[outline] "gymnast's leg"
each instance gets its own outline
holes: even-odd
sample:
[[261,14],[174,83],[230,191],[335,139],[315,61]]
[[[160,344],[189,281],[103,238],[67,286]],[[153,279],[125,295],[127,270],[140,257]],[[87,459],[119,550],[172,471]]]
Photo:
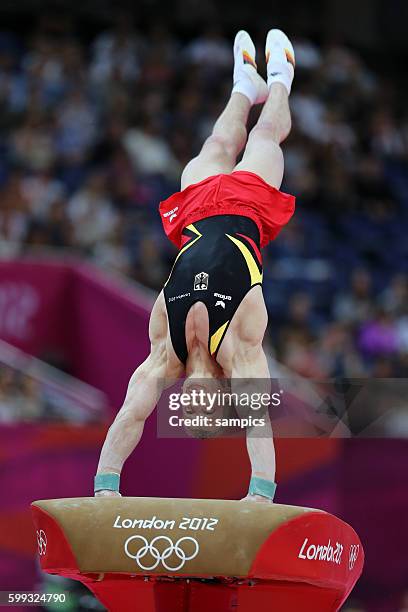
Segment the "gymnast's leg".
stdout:
[[249,171],[255,173],[272,186],[279,189],[282,181],[284,169],[284,159],[280,145],[290,132],[291,126],[291,118],[288,100],[294,73],[294,51],[289,39],[280,30],[271,30],[267,36],[266,49],[269,93],[256,126],[250,132],[247,144],[241,162],[235,167],[235,171]]
[[255,48],[251,39],[245,31],[240,31],[235,38],[234,47],[234,69],[232,94],[223,112],[215,123],[212,133],[205,142],[199,155],[189,162],[183,172],[181,180],[181,190],[191,185],[211,176],[222,173],[231,173],[235,167],[237,157],[245,145],[247,137],[246,123],[251,106],[264,101],[267,95],[267,86],[265,82],[257,72],[255,61]]

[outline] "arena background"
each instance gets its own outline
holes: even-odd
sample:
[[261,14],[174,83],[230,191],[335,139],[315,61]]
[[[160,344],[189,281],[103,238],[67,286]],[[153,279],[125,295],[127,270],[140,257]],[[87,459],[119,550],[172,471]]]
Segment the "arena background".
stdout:
[[[38,570],[29,504],[33,499],[91,495],[93,474],[106,429],[122,400],[129,375],[148,352],[147,328],[149,309],[168,272],[175,252],[162,234],[157,203],[177,189],[182,166],[198,152],[231,88],[231,43],[236,29],[247,27],[261,48],[266,30],[273,26],[282,27],[294,40],[298,68],[291,98],[294,126],[285,147],[286,171],[283,189],[297,196],[297,213],[288,227],[265,252],[266,274],[264,287],[270,322],[266,343],[270,359],[287,373],[308,378],[405,378],[408,364],[408,124],[406,80],[408,4],[402,0],[318,0],[264,3],[193,1],[127,3],[85,0],[74,6],[72,2],[2,1],[0,8],[0,510],[0,590],[41,588],[45,580]],[[408,608],[408,481],[408,417],[405,411],[376,439],[277,439],[279,502],[321,507],[352,523],[366,548],[366,569],[344,611],[405,612]],[[123,471],[124,495],[235,498],[245,495],[250,470],[242,440],[157,440],[155,417],[151,417],[140,446]],[[74,583],[47,580],[47,589],[72,589],[71,610],[98,609],[96,602]]]

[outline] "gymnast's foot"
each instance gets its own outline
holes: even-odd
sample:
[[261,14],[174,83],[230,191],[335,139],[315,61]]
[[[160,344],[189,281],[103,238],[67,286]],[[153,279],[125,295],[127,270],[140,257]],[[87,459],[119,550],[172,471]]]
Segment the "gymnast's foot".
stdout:
[[118,491],[106,490],[102,490],[95,492],[95,497],[111,497],[109,496],[116,497],[121,497],[121,495]]
[[288,37],[281,30],[273,29],[269,31],[266,39],[265,54],[267,66],[267,84],[269,89],[275,83],[280,83],[286,87],[289,96],[291,90],[292,82],[294,77],[295,61],[295,56],[293,47]]
[[234,67],[233,80],[234,84],[232,93],[240,93],[246,96],[250,101],[252,105],[262,103],[265,101],[268,95],[268,88],[266,82],[258,73],[255,59],[256,53],[255,47],[249,34],[246,31],[242,30],[237,33],[234,43]]

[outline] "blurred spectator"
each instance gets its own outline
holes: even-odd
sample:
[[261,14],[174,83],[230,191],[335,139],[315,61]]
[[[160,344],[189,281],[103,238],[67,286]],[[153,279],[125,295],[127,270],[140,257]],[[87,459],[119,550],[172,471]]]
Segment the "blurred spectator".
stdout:
[[400,352],[408,357],[408,315],[405,315],[396,320],[395,326],[395,330],[397,339],[397,346]]
[[[83,395],[79,392],[75,379],[65,378],[62,372],[49,371],[49,367],[39,361],[34,366],[29,357],[22,354],[19,358],[20,362],[18,369],[13,365],[7,365],[0,360],[0,424],[5,423],[47,421],[64,421],[81,423],[104,419],[105,399],[99,392],[96,396]],[[36,375],[30,375],[31,368],[36,371]],[[24,367],[19,369],[24,362]]]
[[7,242],[16,254],[18,251],[18,247],[21,243],[26,235],[29,213],[29,203],[24,191],[23,186],[22,173],[17,170],[10,173],[8,181],[1,191],[0,218],[0,238],[4,252],[7,252],[6,246]]
[[32,377],[24,375],[20,375],[16,384],[17,393],[16,391],[15,406],[16,412],[19,421],[31,421],[40,420],[44,415],[46,409],[46,405],[40,383]]
[[319,326],[319,322],[313,312],[311,301],[308,295],[304,293],[295,293],[289,301],[288,310],[286,321],[281,330],[279,339],[279,343],[282,348],[281,358],[284,364],[299,374],[304,376],[308,376],[314,378],[320,378],[324,376],[325,372],[320,363],[314,350],[314,334]]
[[117,215],[115,211],[107,189],[105,175],[99,171],[95,171],[89,177],[85,185],[76,193],[71,198],[68,203],[68,214],[73,226],[74,235],[76,241],[79,246],[85,249],[90,249],[99,243],[109,238],[112,234],[118,221]]
[[129,129],[124,136],[123,143],[125,148],[129,154],[136,170],[142,173],[149,174],[160,174],[173,178],[179,175],[181,171],[180,167],[168,144],[162,136],[158,120],[148,116],[141,127]]
[[28,170],[37,171],[48,170],[52,165],[55,158],[54,137],[52,121],[41,112],[33,108],[28,110],[20,127],[13,133],[11,141],[11,149],[15,161],[23,166]]
[[24,110],[26,105],[28,92],[28,85],[26,75],[18,70],[18,44],[12,35],[6,36],[2,32],[0,43],[0,108],[2,117],[1,124],[6,119],[10,119],[12,115],[20,113]]
[[38,420],[43,417],[46,409],[46,403],[39,383],[31,377],[19,372],[8,366],[0,364],[0,422],[7,423]]
[[126,12],[119,12],[116,19],[116,26],[113,31],[108,31],[100,34],[93,43],[93,58],[91,62],[90,71],[91,77],[96,84],[115,80],[124,81],[133,81],[137,78],[140,68],[140,57],[143,46],[143,40],[135,31],[132,26],[132,16]]
[[360,268],[354,271],[352,277],[351,282],[350,293],[340,294],[336,299],[334,306],[334,314],[335,318],[341,321],[349,323],[359,323],[367,319],[371,313],[373,304],[372,299],[372,286],[370,274],[365,270]]
[[123,275],[131,275],[132,268],[130,255],[124,244],[124,236],[123,225],[117,224],[111,233],[110,238],[107,240],[97,243],[94,250],[94,259],[106,270]]
[[46,218],[50,212],[52,205],[63,195],[64,187],[62,183],[56,179],[50,169],[27,176],[22,182],[21,186],[23,194],[27,201],[29,209],[33,216],[37,217]]
[[406,275],[398,274],[392,278],[390,284],[383,292],[380,297],[380,301],[385,311],[395,316],[408,314],[408,280]]
[[49,237],[48,242],[51,246],[59,248],[67,248],[72,246],[73,242],[73,229],[72,224],[67,215],[67,208],[68,208],[66,200],[61,198],[55,201],[50,209],[48,221],[48,235]]
[[302,37],[297,37],[294,41],[294,45],[296,48],[296,65],[298,69],[311,70],[315,70],[320,67],[322,60],[322,55],[318,47],[309,39]]
[[87,100],[85,92],[77,88],[69,94],[60,108],[57,119],[56,132],[56,151],[59,156],[70,160],[83,161],[90,147],[94,143],[96,136],[96,116],[95,111]]
[[0,422],[4,423],[8,423],[19,420],[20,414],[16,412],[14,393],[15,389],[14,382],[14,373],[12,369],[7,367],[0,367]]
[[393,320],[384,310],[378,309],[373,319],[364,322],[360,330],[358,343],[361,350],[367,356],[372,357],[381,355],[386,356],[394,355],[397,350],[398,344],[397,336]]
[[159,256],[156,242],[151,236],[145,235],[142,239],[139,246],[137,263],[134,274],[135,279],[144,284],[150,287],[162,286],[166,279],[166,271]]
[[185,55],[188,61],[194,64],[200,64],[201,69],[205,72],[221,68],[228,68],[232,66],[232,58],[230,42],[225,38],[219,26],[215,24],[211,24],[206,29],[199,37],[191,42],[187,47],[185,51]]
[[396,123],[395,119],[389,111],[381,110],[374,115],[372,129],[372,144],[373,150],[381,155],[388,156],[406,156],[407,152],[407,148],[403,136]]
[[327,139],[325,116],[326,109],[324,103],[319,97],[313,82],[310,77],[300,82],[300,86],[294,92],[291,101],[291,107],[294,119],[297,127],[302,133],[316,141],[323,142]]
[[324,368],[327,376],[332,377],[342,377],[349,378],[366,376],[367,370],[359,353],[357,348],[354,344],[353,337],[347,325],[339,323],[334,323],[325,328],[317,345],[317,352],[319,361]]

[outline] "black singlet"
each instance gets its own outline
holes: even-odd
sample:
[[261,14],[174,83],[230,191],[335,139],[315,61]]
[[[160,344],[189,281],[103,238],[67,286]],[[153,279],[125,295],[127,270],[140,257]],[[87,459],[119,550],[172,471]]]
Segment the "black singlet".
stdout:
[[194,303],[203,302],[207,308],[209,319],[209,328],[208,351],[215,359],[229,325],[239,305],[247,293],[253,286],[262,284],[262,261],[260,251],[260,239],[258,227],[250,218],[236,215],[220,215],[203,219],[188,226],[182,232],[184,243],[177,256],[164,290],[171,339],[174,350],[182,363],[186,363],[188,354],[185,333],[185,329],[187,314]]

